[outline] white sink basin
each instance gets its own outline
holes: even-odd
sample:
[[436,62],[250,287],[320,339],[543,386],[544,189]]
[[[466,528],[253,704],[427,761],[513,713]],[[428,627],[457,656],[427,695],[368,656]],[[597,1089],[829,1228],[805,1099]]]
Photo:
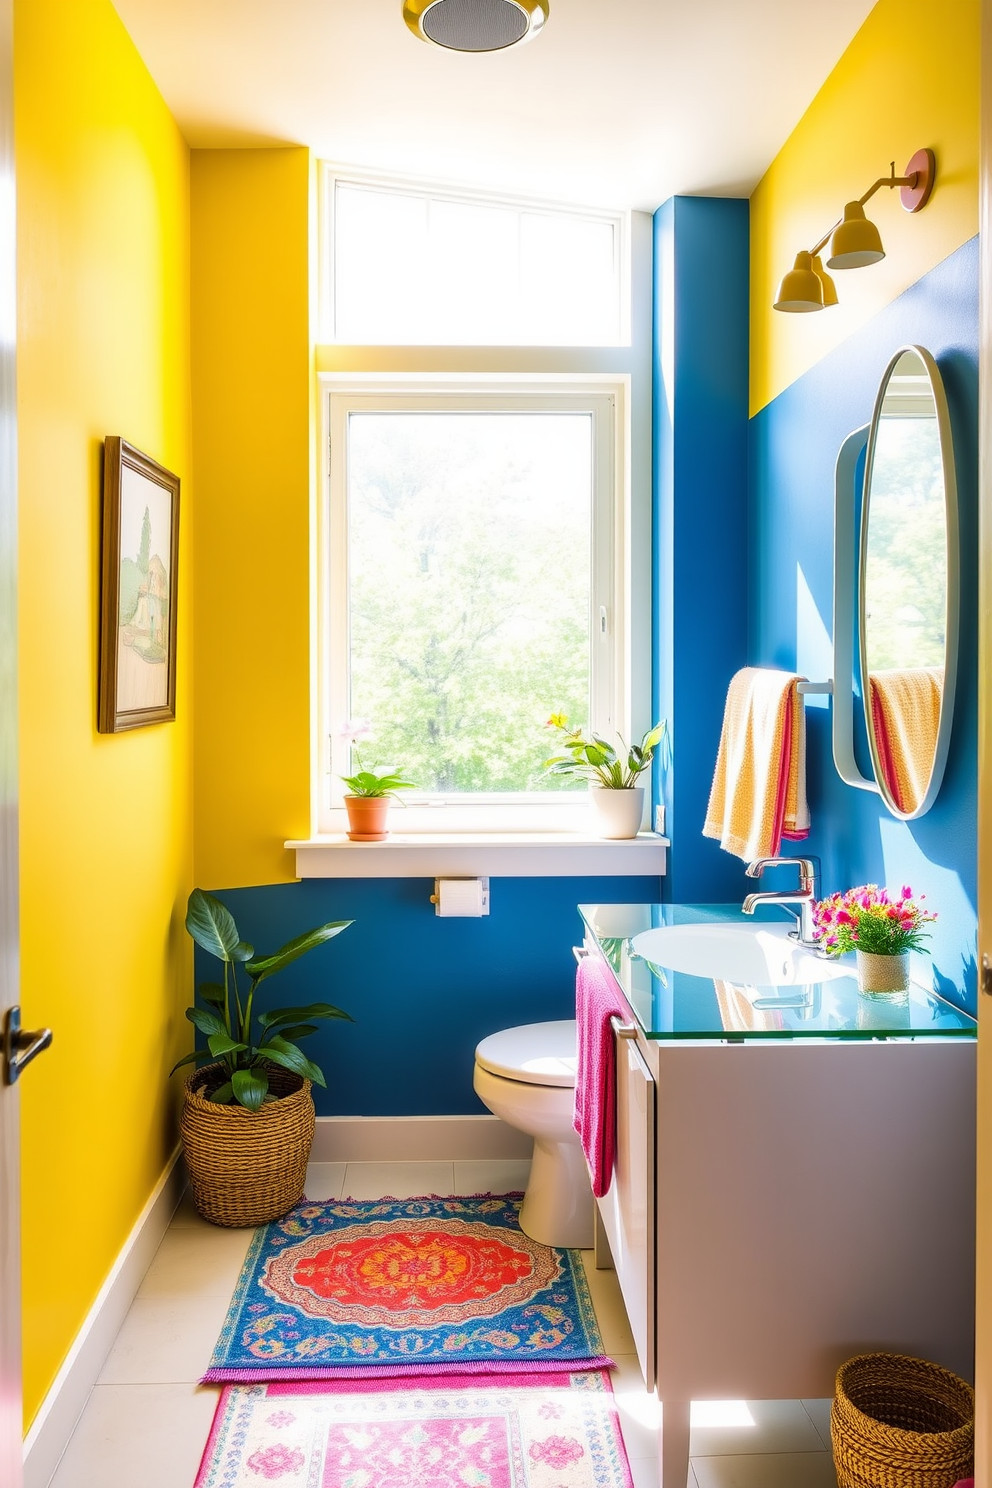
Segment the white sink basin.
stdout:
[[632,953],[644,960],[676,972],[753,986],[785,986],[808,985],[851,974],[850,968],[815,954],[789,938],[789,926],[712,923],[657,927],[634,935],[631,942]]

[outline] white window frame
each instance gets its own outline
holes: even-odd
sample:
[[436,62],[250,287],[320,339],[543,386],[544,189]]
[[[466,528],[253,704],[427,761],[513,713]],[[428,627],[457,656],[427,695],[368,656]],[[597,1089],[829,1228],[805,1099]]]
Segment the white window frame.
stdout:
[[[484,206],[500,206],[528,213],[610,223],[613,227],[617,269],[616,288],[618,296],[618,340],[599,343],[602,347],[629,347],[632,343],[632,238],[630,213],[471,189],[414,177],[400,177],[372,171],[351,169],[329,162],[320,162],[318,173],[319,250],[318,257],[318,341],[327,346],[351,344],[337,336],[335,323],[334,208],[336,183],[437,200]],[[538,339],[511,344],[534,346],[550,344]],[[414,343],[397,341],[377,344],[406,345]]]
[[[593,726],[607,736],[630,736],[630,599],[628,582],[630,529],[630,379],[627,374],[522,376],[500,375],[441,377],[426,375],[323,373],[318,378],[323,479],[317,515],[317,624],[313,802],[312,819],[319,834],[338,834],[346,829],[340,773],[348,771],[347,746],[334,736],[347,718],[348,606],[346,479],[347,418],[352,411],[415,408],[419,410],[589,412],[593,418],[592,645],[595,651],[593,670]],[[402,834],[582,831],[587,817],[581,788],[574,792],[433,797],[410,791],[394,825]]]

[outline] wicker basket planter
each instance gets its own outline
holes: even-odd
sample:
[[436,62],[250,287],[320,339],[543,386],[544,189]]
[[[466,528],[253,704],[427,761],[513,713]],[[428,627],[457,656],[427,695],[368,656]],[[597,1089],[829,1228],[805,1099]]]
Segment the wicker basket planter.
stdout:
[[974,1391],[966,1382],[942,1367],[917,1358],[886,1353],[871,1353],[852,1358],[839,1369],[831,1415],[831,1431],[835,1466],[839,1488],[949,1488],[973,1472]]
[[180,1129],[193,1200],[198,1211],[208,1222],[227,1227],[254,1227],[282,1216],[303,1197],[306,1170],[316,1124],[310,1082],[281,1069],[270,1068],[270,1090],[280,1098],[251,1113],[238,1105],[217,1105],[204,1098],[202,1092],[218,1086],[224,1076],[219,1065],[208,1065],[187,1077]]

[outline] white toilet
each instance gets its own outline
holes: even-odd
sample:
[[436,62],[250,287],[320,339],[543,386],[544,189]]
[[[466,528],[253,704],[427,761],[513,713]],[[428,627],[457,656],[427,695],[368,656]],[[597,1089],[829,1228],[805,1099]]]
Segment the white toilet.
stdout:
[[564,1248],[590,1248],[593,1243],[593,1201],[588,1171],[573,1123],[574,1092],[576,1069],[576,1027],[574,1019],[518,1026],[488,1036],[479,1043],[475,1053],[474,1089],[489,1110],[509,1125],[534,1137],[533,1164],[519,1220],[524,1233],[541,1243]]

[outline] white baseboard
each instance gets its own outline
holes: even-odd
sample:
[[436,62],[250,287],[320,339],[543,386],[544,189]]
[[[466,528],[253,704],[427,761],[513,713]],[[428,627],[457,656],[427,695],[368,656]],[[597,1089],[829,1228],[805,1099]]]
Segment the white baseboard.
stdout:
[[313,1161],[372,1161],[528,1159],[532,1156],[532,1139],[491,1115],[467,1115],[463,1116],[379,1117],[321,1117],[317,1119],[312,1155]]
[[67,1444],[145,1274],[165,1234],[185,1186],[185,1171],[177,1148],[140,1215],[76,1337],[24,1441],[24,1488],[48,1488]]

